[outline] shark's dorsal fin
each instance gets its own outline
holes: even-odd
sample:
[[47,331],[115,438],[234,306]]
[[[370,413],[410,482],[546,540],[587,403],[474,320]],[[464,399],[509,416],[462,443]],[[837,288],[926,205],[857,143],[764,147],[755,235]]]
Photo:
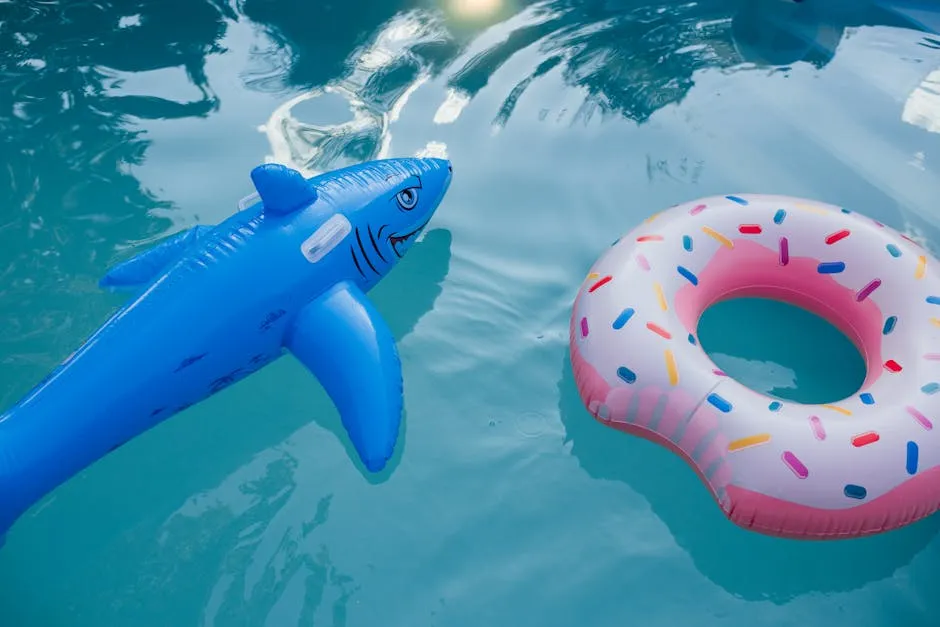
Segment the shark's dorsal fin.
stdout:
[[316,192],[313,187],[303,176],[300,172],[280,164],[270,163],[255,167],[250,174],[253,183],[261,199],[265,213],[276,215],[284,215],[310,205],[316,200]]
[[150,283],[171,264],[181,258],[187,248],[196,242],[206,233],[213,228],[205,225],[198,225],[170,237],[156,246],[137,255],[111,268],[99,282],[99,286],[107,290],[137,289]]

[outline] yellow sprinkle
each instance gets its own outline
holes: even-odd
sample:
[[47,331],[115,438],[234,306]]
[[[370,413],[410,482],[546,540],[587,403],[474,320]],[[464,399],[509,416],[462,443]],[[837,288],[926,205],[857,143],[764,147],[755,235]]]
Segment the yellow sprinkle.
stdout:
[[926,267],[926,256],[922,255],[918,257],[918,263],[915,272],[915,279],[920,279],[924,278]]
[[813,213],[821,215],[826,215],[827,211],[820,207],[803,203],[797,203],[796,206],[799,209]]
[[659,283],[654,283],[654,289],[656,293],[660,307],[662,311],[667,311],[668,307],[666,299],[662,288]]
[[600,276],[599,274],[595,272],[591,272],[587,277],[587,280],[590,280],[598,278]]
[[643,221],[646,223],[650,223],[660,216],[662,212],[658,212],[653,214]]
[[702,231],[729,249],[733,248],[733,242],[728,238],[707,226],[703,226]]
[[670,384],[674,386],[677,385],[679,378],[676,362],[673,354],[671,350],[665,350],[665,356],[666,366],[669,378]]
[[931,319],[930,317],[930,322],[935,326],[940,327],[940,318],[932,317]]
[[822,407],[832,410],[847,416],[852,415],[852,412],[849,410],[835,405],[827,404],[823,404]]
[[728,451],[731,452],[758,445],[766,443],[772,439],[769,433],[762,433],[735,440],[728,444]]

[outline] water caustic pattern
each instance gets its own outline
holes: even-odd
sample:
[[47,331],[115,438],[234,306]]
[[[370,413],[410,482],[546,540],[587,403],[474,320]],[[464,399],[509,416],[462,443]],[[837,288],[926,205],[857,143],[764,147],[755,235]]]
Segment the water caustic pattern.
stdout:
[[[396,453],[377,477],[349,462],[356,458],[339,416],[322,387],[289,355],[128,442],[23,514],[0,549],[1,627],[480,626],[935,627],[940,616],[940,517],[863,539],[829,543],[784,541],[730,525],[685,462],[645,440],[611,432],[583,409],[568,352],[571,305],[586,270],[615,235],[641,223],[653,209],[729,191],[773,192],[832,201],[898,229],[935,250],[940,195],[939,36],[907,18],[865,0],[43,0],[0,2],[0,403],[2,413],[78,346],[129,298],[97,288],[107,269],[190,227],[221,223],[253,189],[247,172],[268,158],[312,175],[376,157],[446,156],[454,164],[454,184],[419,242],[370,294],[399,345],[404,379],[404,413]],[[649,363],[671,388],[668,348],[680,388],[691,376],[685,327],[670,322],[675,285],[692,285],[675,269],[675,284],[661,280],[667,312],[652,289],[610,314],[656,344]],[[799,417],[812,440],[788,447],[809,471],[800,481],[779,457],[766,457],[786,481],[808,483],[825,468],[808,456],[813,443],[864,455],[891,447],[894,464],[908,459],[879,425],[844,434],[878,433],[880,440],[855,449],[835,425],[891,400],[872,389],[850,416],[819,410],[818,424]],[[705,231],[643,233],[650,269],[662,270],[656,251],[722,246]],[[726,239],[761,238],[773,233],[773,213],[740,224],[760,225],[763,236],[694,216]],[[917,475],[926,472],[929,435],[937,432],[929,404],[914,404],[934,430],[925,432],[906,411],[897,418],[921,430]],[[730,458],[763,455],[782,442],[776,431],[743,431],[736,438],[770,433],[771,441],[725,454]],[[916,271],[915,257],[902,241],[883,255]],[[910,319],[878,301],[898,338]],[[851,287],[884,281],[867,299],[879,299],[891,286],[873,270]],[[903,354],[886,352],[906,376],[915,367]],[[640,384],[647,377],[641,363],[620,360]],[[843,482],[867,488],[870,502],[878,485],[846,475]],[[614,277],[588,295],[602,298],[619,284]],[[676,262],[705,286],[701,266]],[[745,397],[718,391],[737,413]]]
[[[940,284],[934,259],[916,243],[879,222],[850,211],[802,199],[768,196],[730,195],[689,202],[651,217],[619,240],[596,262],[577,299],[572,318],[572,360],[585,403],[595,416],[611,426],[656,439],[689,459],[704,478],[729,518],[754,530],[789,536],[840,537],[877,533],[916,521],[940,507],[940,444],[933,424],[940,416],[940,365],[930,347],[940,340],[937,324]],[[808,405],[778,401],[750,390],[714,368],[698,345],[695,333],[702,311],[722,299],[751,296],[775,298],[797,304],[829,320],[854,342],[866,361],[867,375],[858,394],[833,404]]]

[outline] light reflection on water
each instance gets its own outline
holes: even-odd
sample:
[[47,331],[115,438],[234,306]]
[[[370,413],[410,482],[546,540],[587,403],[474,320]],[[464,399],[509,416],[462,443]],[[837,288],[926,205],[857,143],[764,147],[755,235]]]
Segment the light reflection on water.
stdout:
[[9,404],[71,350],[121,301],[94,288],[107,266],[170,232],[227,215],[250,189],[246,172],[263,159],[288,163],[310,174],[373,157],[445,153],[455,162],[455,183],[424,241],[372,295],[400,342],[407,396],[404,439],[388,472],[367,478],[353,465],[336,414],[316,382],[290,360],[280,362],[121,449],[66,486],[22,521],[0,553],[0,603],[15,625],[467,624],[822,625],[930,625],[937,617],[938,520],[858,543],[821,546],[783,542],[743,533],[725,522],[683,463],[649,444],[610,433],[590,420],[576,397],[565,353],[570,299],[590,263],[614,237],[657,209],[698,196],[741,190],[820,197],[867,213],[937,248],[938,152],[935,75],[940,62],[937,36],[910,29],[898,16],[857,2],[570,0],[481,2],[470,16],[467,2],[152,2],[98,2],[61,8],[35,1],[0,5],[3,109],[3,201],[0,216],[0,403]]

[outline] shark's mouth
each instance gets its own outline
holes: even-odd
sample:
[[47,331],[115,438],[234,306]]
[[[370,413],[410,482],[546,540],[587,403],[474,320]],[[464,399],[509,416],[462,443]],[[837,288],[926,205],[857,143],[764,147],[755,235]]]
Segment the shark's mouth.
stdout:
[[400,259],[402,255],[398,250],[398,245],[408,241],[418,235],[425,227],[431,219],[429,219],[408,233],[400,235],[389,235],[389,241],[393,250]]

